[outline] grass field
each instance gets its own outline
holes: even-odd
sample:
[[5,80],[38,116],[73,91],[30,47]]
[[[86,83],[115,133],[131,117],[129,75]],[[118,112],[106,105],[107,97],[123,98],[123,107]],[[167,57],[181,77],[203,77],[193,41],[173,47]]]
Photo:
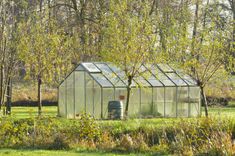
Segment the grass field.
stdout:
[[[37,107],[12,107],[12,116],[18,118],[24,118],[33,117],[37,116]],[[216,108],[210,107],[209,110],[209,115],[212,116],[217,116],[230,117],[234,117],[235,119],[235,110],[234,103],[231,103],[231,105],[227,107],[214,107]],[[42,109],[44,117],[45,116],[56,117],[57,113],[57,107],[55,106],[44,106]],[[202,116],[204,116],[204,110],[202,107]]]
[[[219,116],[226,117],[230,117],[235,119],[235,107],[224,107],[226,108],[222,107],[224,108],[209,108],[209,116]],[[203,114],[205,113],[203,112],[202,112]]]
[[0,149],[0,156],[55,156],[53,155],[60,156],[97,156],[131,156],[138,155],[149,156],[152,154],[143,154],[145,153],[137,154],[132,153],[128,154],[116,153],[97,151],[78,150],[70,150],[66,151],[58,150],[42,150],[24,149]]
[[[18,118],[25,118],[34,117],[38,115],[38,107],[12,107],[12,116]],[[57,113],[57,107],[55,106],[44,106],[46,107],[42,107],[43,115],[43,116],[56,117]]]
[[[194,118],[154,118],[150,119],[131,119],[127,121],[122,121],[102,120],[98,121],[100,125],[108,128],[111,127],[116,127],[112,130],[118,132],[123,130],[123,128],[127,130],[135,129],[141,126],[146,127],[160,127],[167,124],[173,124],[173,125],[182,120],[194,120]],[[20,119],[24,118],[35,117],[37,116],[37,107],[13,107],[12,110],[12,117]],[[235,121],[235,107],[219,107],[221,108],[215,107],[217,108],[209,108],[209,116],[212,117],[216,117],[231,118]],[[47,107],[43,107],[43,116],[48,117],[56,117],[57,115],[57,107],[53,106],[45,106]],[[67,120],[63,118],[58,119],[63,122],[65,124],[70,124],[71,120]],[[202,116],[204,116],[204,110],[202,107]]]

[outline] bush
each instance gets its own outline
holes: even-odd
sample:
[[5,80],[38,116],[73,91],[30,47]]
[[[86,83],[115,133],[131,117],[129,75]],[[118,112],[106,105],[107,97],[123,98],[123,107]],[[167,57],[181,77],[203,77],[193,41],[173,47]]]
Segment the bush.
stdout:
[[78,133],[80,138],[83,139],[90,141],[92,140],[97,141],[101,140],[100,139],[101,130],[100,129],[97,123],[94,118],[89,115],[85,114],[81,114],[79,122]]
[[49,145],[49,149],[54,149],[58,150],[69,149],[70,148],[69,143],[69,141],[65,138],[67,137],[61,134],[58,134],[54,139],[54,140],[50,146]]
[[219,97],[215,97],[209,96],[208,98],[207,96],[208,105],[211,106],[228,106],[229,102],[231,99],[229,98]]
[[0,146],[3,147],[9,147],[27,145],[30,141],[29,136],[30,130],[31,120],[24,120],[16,121],[12,119],[14,118],[1,118],[0,121]]
[[114,149],[117,145],[117,142],[114,138],[110,133],[111,132],[105,131],[101,134],[100,138],[101,138],[100,142],[99,142],[97,147],[100,149],[105,150],[110,150]]
[[91,141],[96,141],[100,140],[100,133],[101,135],[100,129],[96,123],[94,119],[87,115],[82,115],[80,120],[77,121],[72,124],[66,125],[58,119],[54,118],[46,118],[42,117],[38,118],[16,120],[12,118],[0,118],[0,147],[6,147],[4,148],[13,147],[29,147],[49,149],[65,149],[69,148],[70,144],[74,144],[78,142],[83,140],[93,142]]
[[127,124],[119,124],[123,127],[115,131],[114,129],[119,127],[116,125],[102,126],[90,116],[83,113],[78,120],[59,120],[55,118],[40,118],[15,120],[12,118],[0,118],[0,147],[10,148],[11,147],[23,147],[51,149],[60,149],[79,148],[90,149],[115,150],[127,152],[133,151],[138,152],[151,152],[157,154],[196,155],[235,155],[235,146],[233,145],[233,141],[235,134],[235,123],[228,119],[205,118],[193,119],[183,119],[175,124],[166,124],[160,127],[151,127],[146,124],[135,126],[131,126]]
[[[79,119],[77,120],[71,120],[68,125],[66,124],[65,126],[63,123],[60,129],[60,133],[64,133],[66,136],[69,141],[70,139],[70,144],[78,144],[80,143],[84,144],[84,142],[89,142],[89,144],[93,142],[99,142],[101,139],[101,130],[99,126],[95,120],[89,115],[85,114],[81,114]],[[71,145],[73,146],[75,145]]]

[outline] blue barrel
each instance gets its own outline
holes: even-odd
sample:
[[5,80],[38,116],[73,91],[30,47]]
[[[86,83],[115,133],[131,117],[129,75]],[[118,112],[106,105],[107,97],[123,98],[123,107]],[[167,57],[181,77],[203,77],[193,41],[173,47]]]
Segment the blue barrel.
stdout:
[[108,106],[108,119],[114,120],[123,119],[123,105],[122,101],[109,101]]

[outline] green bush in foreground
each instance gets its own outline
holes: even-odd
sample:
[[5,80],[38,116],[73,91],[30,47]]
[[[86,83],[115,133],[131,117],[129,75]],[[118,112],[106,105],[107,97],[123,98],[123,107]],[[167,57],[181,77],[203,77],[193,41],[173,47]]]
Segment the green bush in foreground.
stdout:
[[[157,154],[197,155],[235,155],[235,145],[233,145],[235,130],[235,125],[234,121],[227,119],[208,118],[192,119],[190,120],[184,119],[174,124],[167,124],[163,126],[153,127],[141,124],[133,128],[128,128],[108,125],[101,124],[88,115],[81,115],[79,120],[59,120],[56,118],[37,118],[31,119],[15,120],[12,118],[0,118],[0,147],[9,148],[26,148],[60,149],[79,148],[84,148],[92,150],[97,150],[131,152],[145,152]],[[124,124],[119,126],[126,126]],[[118,131],[115,131],[118,127]]]

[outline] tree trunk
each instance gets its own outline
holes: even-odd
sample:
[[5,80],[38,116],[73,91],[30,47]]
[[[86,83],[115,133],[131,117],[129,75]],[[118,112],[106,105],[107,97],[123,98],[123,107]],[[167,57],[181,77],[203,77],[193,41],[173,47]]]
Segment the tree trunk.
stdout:
[[40,116],[42,113],[42,107],[41,94],[41,86],[42,82],[41,77],[40,75],[38,78],[38,115]]
[[202,99],[202,103],[205,107],[205,116],[208,117],[208,105],[206,97],[204,90],[204,87],[202,86],[200,86]]
[[[232,55],[234,59],[235,57],[235,6],[233,6],[233,28],[232,41]],[[232,65],[235,66],[235,64]],[[235,5],[234,3],[233,5]],[[235,71],[234,70],[234,72],[235,72]]]
[[7,88],[7,102],[6,111],[6,115],[10,115],[11,113],[11,106],[12,92],[12,83],[11,78],[8,79]]
[[164,35],[167,35],[165,34],[164,34],[162,30],[160,30],[160,40],[161,46],[163,51],[166,52],[167,51],[166,44],[166,40]]
[[[206,7],[205,6],[203,17],[202,30],[205,30],[206,26],[207,10],[208,12],[207,7],[208,5],[209,7],[210,0],[207,0]],[[204,39],[204,35],[202,33],[201,37],[201,41],[200,41],[202,45]]]
[[127,93],[126,105],[125,112],[125,118],[129,117],[128,116],[129,103],[130,97],[131,88],[132,80],[133,79],[132,76],[128,76],[128,80]]
[[[234,48],[235,47],[234,43],[235,45],[234,41],[235,43],[235,2],[233,1],[231,5],[232,10],[233,14],[233,34],[232,34],[233,48]],[[234,50],[235,49],[233,49],[233,50]]]
[[0,111],[2,106],[2,101],[4,97],[3,96],[3,79],[4,81],[3,75],[4,77],[3,70],[3,66],[1,66],[0,77]]
[[198,18],[199,4],[199,0],[197,0],[196,3],[194,15],[193,29],[192,38],[192,49],[191,50],[193,55],[196,55],[194,54],[195,50],[195,45],[197,33],[198,22]]
[[81,61],[85,61],[86,59],[85,55],[86,53],[86,46],[85,48],[86,40],[85,23],[85,18],[84,20],[85,15],[86,5],[87,5],[87,1],[82,0],[78,1],[80,2],[79,7],[77,3],[78,3],[77,0],[72,0],[72,3],[76,16],[79,28],[80,35],[79,33],[79,35],[81,47],[82,56],[81,57]]
[[[196,57],[197,60],[199,60],[199,56],[195,54],[196,48],[195,50],[195,46],[197,35],[198,22],[199,20],[197,19],[199,19],[198,15],[199,9],[199,0],[197,0],[195,6],[196,4],[195,8],[196,6],[194,14],[193,28],[192,37],[191,49],[191,52],[193,57]],[[191,67],[191,70],[194,75],[196,75],[195,67]]]
[[[232,48],[231,53],[232,57],[235,58],[235,10],[233,13],[233,30],[232,34],[233,32],[232,37],[232,43],[231,50]],[[235,69],[234,71],[235,63],[232,63],[232,70],[231,74],[235,75]]]
[[199,6],[199,0],[196,1],[196,6],[194,15],[194,19],[193,30],[193,35],[192,33],[193,37],[194,38],[195,38],[197,34],[198,18],[198,14]]
[[[233,28],[232,41],[234,42],[235,40],[235,14],[234,12],[233,19]],[[233,44],[233,49],[234,47],[234,43]]]

